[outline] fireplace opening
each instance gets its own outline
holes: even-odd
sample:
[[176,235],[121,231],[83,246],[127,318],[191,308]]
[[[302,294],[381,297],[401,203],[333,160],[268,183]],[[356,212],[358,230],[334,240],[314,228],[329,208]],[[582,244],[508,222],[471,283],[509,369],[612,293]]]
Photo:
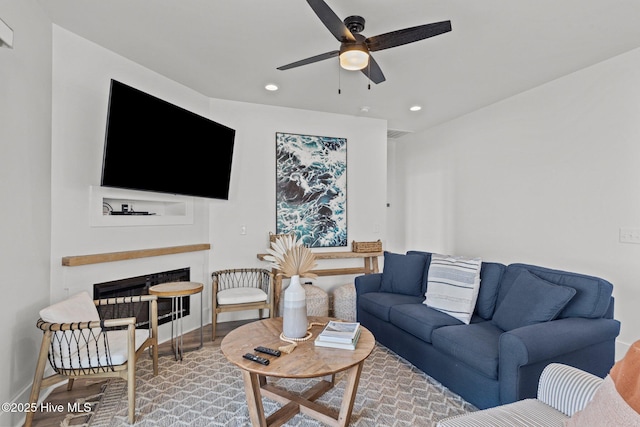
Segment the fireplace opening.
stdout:
[[[141,276],[127,278],[106,282],[93,284],[93,299],[99,299],[129,296],[147,295],[150,287],[162,283],[178,281],[190,281],[190,267],[149,274]],[[136,317],[136,328],[149,328],[149,312],[147,303],[134,303],[121,305],[97,306],[98,310],[102,319],[109,319],[127,317]],[[157,304],[158,310],[158,324],[164,324],[178,317],[178,313],[172,313],[171,298],[158,298]],[[190,315],[190,297],[185,295],[182,299],[182,317]]]

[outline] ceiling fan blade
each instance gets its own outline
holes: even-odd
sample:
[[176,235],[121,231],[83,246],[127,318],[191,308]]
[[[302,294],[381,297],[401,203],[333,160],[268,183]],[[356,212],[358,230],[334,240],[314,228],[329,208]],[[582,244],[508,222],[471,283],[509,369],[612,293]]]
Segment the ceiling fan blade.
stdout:
[[328,52],[291,63],[277,68],[279,70],[285,70],[305,65],[335,57],[339,55],[339,50]]
[[414,42],[445,33],[451,31],[451,21],[443,21],[441,22],[433,23],[404,29],[391,32],[367,38],[365,42],[370,51],[377,51],[394,47]]
[[361,70],[370,80],[377,84],[384,82],[386,79],[381,69],[377,63],[370,54],[369,57],[369,63],[366,67]]
[[323,0],[307,0],[308,3],[322,22],[325,25],[338,41],[342,42],[347,41],[355,42],[357,40],[343,22]]

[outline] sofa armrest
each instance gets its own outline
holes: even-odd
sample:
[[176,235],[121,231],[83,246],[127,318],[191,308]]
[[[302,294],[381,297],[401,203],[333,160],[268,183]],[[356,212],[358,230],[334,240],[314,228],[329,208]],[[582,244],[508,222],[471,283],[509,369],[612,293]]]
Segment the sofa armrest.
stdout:
[[583,409],[592,398],[603,380],[592,374],[571,366],[557,363],[552,363],[545,368],[540,377],[537,398],[541,401],[570,417],[576,412]]
[[357,295],[359,295],[371,292],[379,292],[381,285],[382,273],[376,273],[372,274],[368,274],[355,277],[355,286]]
[[620,331],[620,323],[612,319],[565,318],[515,329],[502,334],[499,343],[499,367],[500,399],[501,403],[509,403],[523,398],[535,396],[540,374],[547,364],[554,362],[571,364],[604,377],[614,363],[614,351],[613,344]]
[[614,339],[618,336],[620,329],[620,324],[617,320],[607,319],[566,318],[548,322],[544,322],[515,329],[504,333],[500,338],[500,367],[506,362],[514,366],[522,366],[546,360],[585,348],[591,345]]

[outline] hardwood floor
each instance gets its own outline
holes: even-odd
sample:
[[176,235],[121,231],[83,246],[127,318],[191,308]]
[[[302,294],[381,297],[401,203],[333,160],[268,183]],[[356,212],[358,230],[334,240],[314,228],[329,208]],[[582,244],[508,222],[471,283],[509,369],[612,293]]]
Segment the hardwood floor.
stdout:
[[[48,402],[52,405],[63,405],[64,412],[35,412],[32,427],[58,427],[68,414],[67,409],[68,403],[72,403],[79,398],[85,398],[100,393],[103,386],[108,380],[89,380],[80,379],[75,381],[71,391],[67,391],[66,381],[52,391],[43,402],[45,406]],[[222,338],[230,331],[243,324],[253,321],[254,320],[248,320],[244,321],[240,321],[220,323],[217,326],[217,335],[215,343],[211,341],[211,324],[203,326],[204,342],[204,346],[219,346]],[[195,330],[184,335],[183,339],[185,347],[198,346],[200,341],[200,335],[199,330]],[[161,355],[171,353],[171,347],[170,342],[166,342],[159,345],[159,351]],[[70,422],[70,426],[79,425],[86,422],[86,417],[81,417]]]

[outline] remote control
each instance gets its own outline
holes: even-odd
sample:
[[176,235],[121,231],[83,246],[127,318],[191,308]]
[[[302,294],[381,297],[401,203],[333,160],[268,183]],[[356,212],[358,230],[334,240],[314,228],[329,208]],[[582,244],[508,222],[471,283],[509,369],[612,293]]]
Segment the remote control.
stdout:
[[254,348],[255,351],[279,357],[281,356],[281,351],[261,346]]
[[259,356],[249,353],[247,353],[243,355],[244,358],[264,365],[269,365],[269,360]]

